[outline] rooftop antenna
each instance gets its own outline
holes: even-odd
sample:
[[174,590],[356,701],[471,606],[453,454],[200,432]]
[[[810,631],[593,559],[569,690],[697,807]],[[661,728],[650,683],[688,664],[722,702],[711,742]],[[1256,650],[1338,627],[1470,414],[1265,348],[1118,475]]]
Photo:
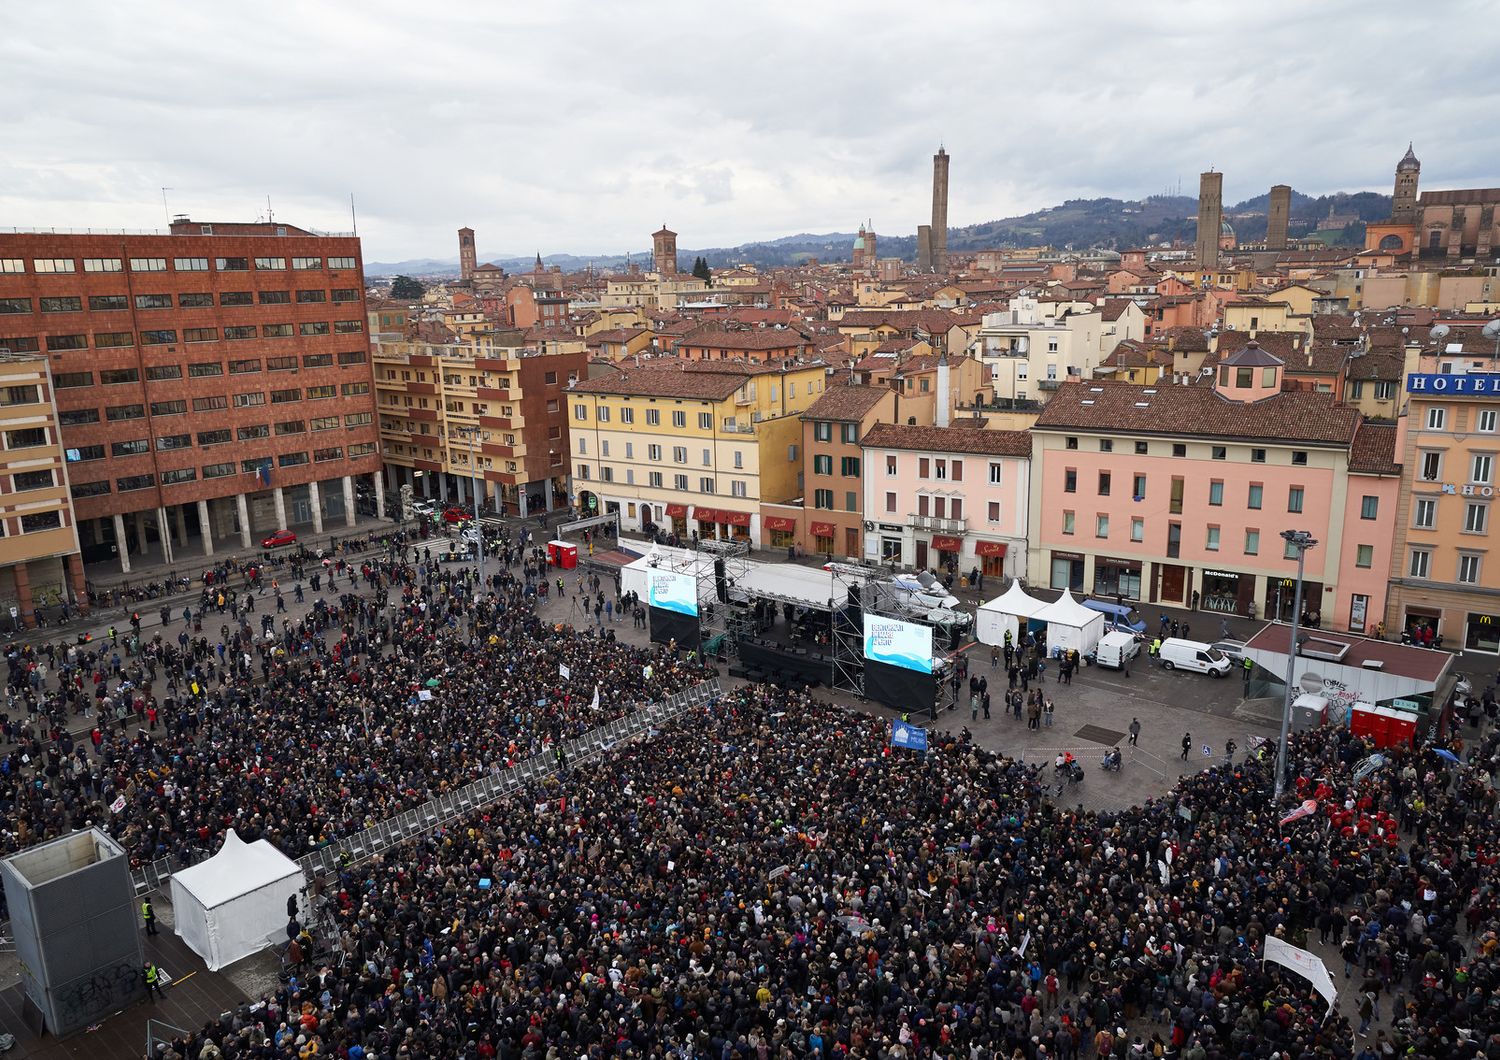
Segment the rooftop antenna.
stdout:
[[357,236],[357,218],[355,206],[355,199],[354,194],[351,190],[350,196],[351,216],[352,233]]
[[161,187],[164,212],[169,228],[171,223],[171,216],[168,207],[167,196],[167,192],[174,189],[167,187]]
[[274,216],[271,203],[271,197],[267,194],[267,203],[266,224],[274,223]]

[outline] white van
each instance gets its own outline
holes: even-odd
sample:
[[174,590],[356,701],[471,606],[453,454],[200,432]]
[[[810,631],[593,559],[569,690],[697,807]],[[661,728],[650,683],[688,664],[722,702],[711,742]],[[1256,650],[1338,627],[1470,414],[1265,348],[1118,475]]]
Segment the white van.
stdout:
[[1231,668],[1231,662],[1227,656],[1207,643],[1174,638],[1169,638],[1161,642],[1160,653],[1161,664],[1166,670],[1180,669],[1209,674],[1216,677],[1224,677]]
[[1115,630],[1104,635],[1099,641],[1096,651],[1096,662],[1098,666],[1116,669],[1123,669],[1128,661],[1136,657],[1139,652],[1139,643],[1134,634],[1127,631]]

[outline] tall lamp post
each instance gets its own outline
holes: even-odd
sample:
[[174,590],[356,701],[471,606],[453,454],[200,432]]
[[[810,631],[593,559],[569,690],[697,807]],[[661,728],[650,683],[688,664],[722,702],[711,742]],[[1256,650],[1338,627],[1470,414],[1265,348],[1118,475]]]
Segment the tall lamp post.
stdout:
[[480,501],[483,481],[479,474],[475,445],[479,432],[479,427],[459,427],[459,431],[467,440],[469,449],[473,499],[473,526],[478,562],[479,591],[482,596],[484,589],[484,562],[485,558],[482,523],[480,521]]
[[1277,752],[1274,794],[1277,802],[1284,792],[1289,758],[1287,751],[1292,706],[1300,620],[1303,599],[1305,552],[1319,543],[1307,531],[1295,530],[1281,531],[1281,536],[1287,544],[1297,550],[1297,569],[1287,666],[1285,676],[1285,690],[1280,729],[1280,737]]

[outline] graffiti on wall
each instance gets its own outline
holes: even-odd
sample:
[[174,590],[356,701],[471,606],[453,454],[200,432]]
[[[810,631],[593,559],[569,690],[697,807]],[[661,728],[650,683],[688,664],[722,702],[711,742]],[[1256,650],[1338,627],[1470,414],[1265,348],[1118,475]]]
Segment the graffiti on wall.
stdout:
[[57,991],[57,1013],[63,1030],[92,1022],[126,1005],[144,990],[143,970],[132,963],[120,963],[111,968],[101,969],[72,981]]

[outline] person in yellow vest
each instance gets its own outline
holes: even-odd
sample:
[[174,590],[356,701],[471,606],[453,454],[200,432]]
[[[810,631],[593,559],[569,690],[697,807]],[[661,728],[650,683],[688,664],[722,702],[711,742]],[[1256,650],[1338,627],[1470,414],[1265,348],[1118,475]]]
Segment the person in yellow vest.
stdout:
[[148,1000],[159,998],[164,999],[165,995],[160,984],[160,972],[154,962],[147,961],[144,970],[144,975],[148,992]]
[[142,902],[141,911],[147,936],[153,936],[158,934],[156,927],[156,916],[150,900],[147,899]]

